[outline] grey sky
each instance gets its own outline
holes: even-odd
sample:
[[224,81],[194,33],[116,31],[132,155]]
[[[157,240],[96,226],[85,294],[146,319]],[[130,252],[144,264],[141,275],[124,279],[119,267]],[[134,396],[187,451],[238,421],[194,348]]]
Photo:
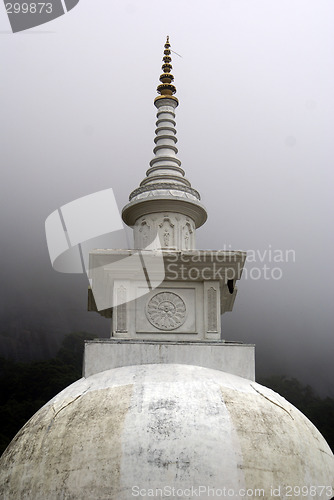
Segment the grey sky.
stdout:
[[[281,280],[241,280],[234,311],[223,316],[224,338],[257,343],[258,363],[261,370],[296,376],[333,395],[333,262],[332,255],[334,89],[334,4],[331,0],[318,2],[307,0],[224,0],[210,1],[170,0],[168,4],[151,1],[82,0],[71,12],[48,24],[27,32],[11,34],[4,7],[0,9],[1,72],[1,196],[0,200],[1,254],[3,329],[14,322],[18,311],[29,310],[30,317],[47,328],[49,317],[56,314],[60,325],[65,317],[69,328],[108,331],[107,321],[86,314],[86,282],[83,277],[59,275],[50,268],[44,234],[44,222],[48,215],[64,203],[112,186],[120,208],[127,202],[128,195],[144,176],[152,153],[156,111],[153,104],[166,34],[170,34],[171,48],[182,56],[173,55],[173,72],[180,102],[177,115],[179,157],[194,188],[199,190],[210,215],[206,225],[197,232],[198,248],[249,250],[260,251],[294,249],[296,260],[279,265],[284,273]],[[248,264],[246,268],[278,265],[266,261]],[[82,322],[71,323],[72,311],[77,318],[82,313]]]

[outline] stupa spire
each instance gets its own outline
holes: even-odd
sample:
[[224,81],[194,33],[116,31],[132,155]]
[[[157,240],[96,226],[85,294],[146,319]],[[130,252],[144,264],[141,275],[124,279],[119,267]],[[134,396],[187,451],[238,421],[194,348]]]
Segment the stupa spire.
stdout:
[[[171,97],[176,93],[176,87],[171,83],[174,81],[174,77],[171,72],[172,68],[171,60],[171,52],[170,48],[169,35],[167,38],[164,48],[163,64],[161,69],[163,70],[163,74],[160,75],[160,80],[161,84],[159,84],[157,88],[157,92],[162,96],[167,96]],[[172,97],[176,102],[178,103],[177,97]],[[156,100],[160,98],[159,95]]]
[[175,96],[176,88],[173,83],[170,42],[167,35],[164,51],[162,68],[163,72],[160,76],[160,83],[157,88],[158,95],[154,100],[154,104],[157,109],[157,117],[153,151],[154,155],[146,174],[139,187],[130,194],[129,202],[124,208],[122,214],[123,219],[126,224],[134,227],[135,248],[143,248],[154,241],[160,240],[160,244],[156,244],[157,248],[184,250],[195,248],[195,230],[207,220],[207,212],[200,202],[200,196],[185,176],[185,172],[181,167],[181,162],[177,156],[178,150],[176,146],[177,141],[176,132],[175,110],[179,103]]

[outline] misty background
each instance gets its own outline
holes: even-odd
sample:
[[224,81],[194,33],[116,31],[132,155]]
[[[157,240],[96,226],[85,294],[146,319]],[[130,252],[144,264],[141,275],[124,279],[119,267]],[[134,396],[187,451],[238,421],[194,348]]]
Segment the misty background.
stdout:
[[[87,278],[83,275],[59,274],[51,268],[43,225],[51,212],[74,199],[112,187],[120,210],[127,202],[129,193],[141,182],[152,156],[156,109],[153,104],[161,68],[164,42],[168,33],[174,53],[172,63],[180,106],[176,110],[179,156],[193,187],[199,190],[209,215],[207,223],[197,231],[197,248],[247,250],[252,257],[242,278],[233,312],[222,316],[223,337],[227,340],[256,343],[257,375],[285,374],[312,385],[321,394],[334,396],[333,371],[334,336],[333,303],[333,232],[334,30],[334,5],[333,1],[293,0],[208,0],[170,0],[167,4],[150,1],[81,0],[73,10],[58,19],[27,32],[12,34],[4,7],[0,7],[1,79],[0,87],[1,121],[0,245],[1,249],[0,356],[30,360],[54,355],[66,333],[81,330],[107,337],[111,328],[109,321],[87,311]],[[266,279],[250,269],[280,267],[281,279]],[[273,262],[268,252],[293,250],[295,257],[287,262]]]

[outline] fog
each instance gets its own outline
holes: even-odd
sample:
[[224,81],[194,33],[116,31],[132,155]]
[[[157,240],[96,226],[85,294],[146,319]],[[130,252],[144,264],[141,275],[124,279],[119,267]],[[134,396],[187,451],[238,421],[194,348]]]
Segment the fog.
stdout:
[[222,316],[223,338],[256,344],[258,375],[285,374],[311,384],[322,394],[333,394],[333,227],[334,33],[334,2],[327,0],[316,2],[309,0],[222,0],[210,1],[170,0],[167,4],[150,1],[81,0],[73,10],[56,20],[27,32],[12,34],[4,7],[0,9],[1,73],[1,208],[0,212],[1,276],[0,329],[3,349],[10,354],[11,340],[35,331],[45,336],[45,349],[55,350],[63,334],[79,329],[107,336],[110,326],[107,320],[87,311],[87,277],[56,273],[51,266],[43,227],[48,214],[74,199],[112,187],[120,210],[127,202],[129,193],[141,182],[152,156],[156,111],[153,105],[166,35],[170,35],[175,83],[180,104],[176,113],[179,156],[192,186],[200,192],[210,218],[197,233],[197,247],[203,249],[248,250],[249,257],[233,311]]

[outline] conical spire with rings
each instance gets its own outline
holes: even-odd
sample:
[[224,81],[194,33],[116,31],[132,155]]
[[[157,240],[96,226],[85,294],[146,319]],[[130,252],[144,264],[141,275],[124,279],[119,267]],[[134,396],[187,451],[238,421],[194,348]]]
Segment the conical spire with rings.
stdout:
[[164,48],[163,63],[162,68],[163,72],[160,76],[160,83],[157,88],[158,96],[154,99],[154,104],[157,109],[157,118],[153,152],[154,156],[144,178],[139,187],[130,194],[129,202],[124,208],[122,214],[123,219],[126,224],[134,227],[135,248],[144,248],[154,240],[156,248],[161,248],[182,250],[195,248],[195,229],[201,226],[207,220],[207,213],[200,201],[200,196],[185,177],[185,173],[181,166],[181,162],[177,156],[178,150],[176,146],[177,140],[176,133],[175,110],[179,103],[175,96],[176,88],[173,83],[174,77],[171,72],[172,68],[170,43],[168,36]]

